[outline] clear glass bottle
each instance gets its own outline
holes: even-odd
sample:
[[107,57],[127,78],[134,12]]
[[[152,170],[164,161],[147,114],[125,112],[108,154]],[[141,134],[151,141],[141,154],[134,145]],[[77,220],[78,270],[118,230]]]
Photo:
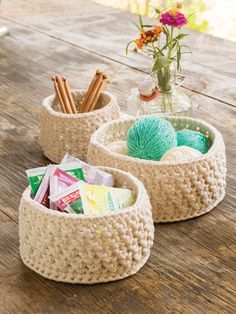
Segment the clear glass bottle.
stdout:
[[153,100],[149,102],[141,101],[139,98],[140,108],[137,115],[157,114],[161,116],[166,115],[192,116],[192,104],[189,98],[183,91],[178,88],[182,84],[185,77],[181,74],[176,71],[173,66],[170,66],[159,71],[152,73],[151,76],[158,86],[159,90],[158,96]]
[[130,94],[127,100],[127,113],[134,116],[137,116],[139,102],[138,95],[138,90],[137,88],[133,88],[130,90]]

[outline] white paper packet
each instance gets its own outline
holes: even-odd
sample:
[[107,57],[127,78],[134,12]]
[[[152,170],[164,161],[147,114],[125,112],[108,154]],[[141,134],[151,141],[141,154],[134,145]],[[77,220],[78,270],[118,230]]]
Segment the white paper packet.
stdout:
[[72,156],[68,153],[66,153],[61,162],[61,164],[65,163],[74,162],[76,161],[80,163],[82,168],[84,171],[85,181],[90,184],[103,185],[110,187],[114,187],[114,178],[112,174],[104,172],[105,171],[100,170],[95,167],[88,164]]

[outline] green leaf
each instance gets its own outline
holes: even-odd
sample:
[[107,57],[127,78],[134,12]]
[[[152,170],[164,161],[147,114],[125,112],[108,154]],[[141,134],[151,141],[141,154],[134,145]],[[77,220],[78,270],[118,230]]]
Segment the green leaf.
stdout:
[[133,43],[133,40],[129,42],[126,47],[126,55],[128,55],[128,50],[131,43]]
[[139,15],[139,21],[140,29],[144,28],[143,27],[143,24],[141,15]]
[[192,49],[188,46],[187,45],[183,45],[181,44],[180,46],[182,50],[182,47],[184,47],[188,49],[190,53],[192,53]]
[[165,26],[163,26],[163,31],[166,36],[166,40],[165,45],[167,48],[168,44],[170,35],[169,32],[168,28]]
[[177,40],[173,40],[172,48],[172,52],[177,48],[179,47],[179,44]]
[[189,36],[189,34],[180,34],[174,38],[177,40],[180,40],[187,36]]
[[152,70],[154,71],[158,71],[162,69],[164,67],[166,67],[170,65],[171,64],[171,60],[170,60],[164,56],[159,56],[156,60],[153,66]]
[[157,47],[154,48],[158,51],[158,54],[161,54],[163,56],[164,55],[162,51],[162,50]]
[[137,26],[139,25],[133,22],[130,23],[133,24],[135,26],[136,26],[137,29],[140,30],[139,26]]
[[180,47],[185,47],[191,50],[191,48],[187,45],[183,44],[180,44]]
[[153,25],[145,24],[144,24],[141,26],[148,28],[153,27]]
[[181,54],[181,49],[182,48],[178,47],[177,52],[177,70],[181,69],[180,68],[180,64]]

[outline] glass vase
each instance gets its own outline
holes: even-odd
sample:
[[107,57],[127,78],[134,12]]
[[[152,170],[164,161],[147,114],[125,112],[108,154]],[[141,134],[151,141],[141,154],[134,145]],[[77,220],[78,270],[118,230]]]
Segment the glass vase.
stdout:
[[169,67],[165,67],[158,71],[152,73],[151,76],[158,86],[159,91],[158,95],[154,100],[147,102],[140,100],[138,115],[146,115],[150,114],[167,115],[192,116],[192,106],[191,102],[189,98],[182,90],[178,88],[182,83],[185,77],[180,73],[179,73],[171,66]]

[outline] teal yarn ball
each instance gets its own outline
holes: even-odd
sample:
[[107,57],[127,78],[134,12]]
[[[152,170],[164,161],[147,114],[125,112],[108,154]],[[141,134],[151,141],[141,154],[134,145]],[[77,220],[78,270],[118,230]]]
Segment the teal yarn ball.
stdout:
[[128,150],[128,155],[132,157],[149,160],[160,160],[164,153],[177,145],[176,133],[171,123],[166,120],[156,117],[145,117],[135,122],[128,132],[127,144]]
[[176,132],[177,136],[177,146],[188,146],[195,149],[199,151],[203,154],[207,153],[211,145],[211,144],[208,138],[203,134],[197,131],[196,131],[185,129],[181,130]]

